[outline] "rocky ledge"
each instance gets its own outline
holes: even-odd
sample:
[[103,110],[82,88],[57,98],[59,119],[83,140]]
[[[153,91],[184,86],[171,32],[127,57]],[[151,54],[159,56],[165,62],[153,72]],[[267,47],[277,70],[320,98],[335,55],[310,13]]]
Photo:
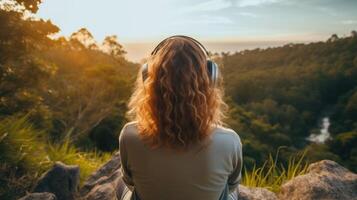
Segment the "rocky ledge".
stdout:
[[[246,200],[321,200],[357,200],[357,175],[351,172],[334,161],[327,160],[323,160],[316,163],[310,164],[308,168],[308,173],[297,177],[289,181],[282,185],[280,192],[276,194],[264,188],[250,188],[240,185],[239,188],[239,200]],[[90,176],[81,188],[78,188],[79,178],[79,168],[76,166],[68,166],[61,163],[57,163],[41,177],[33,191],[20,199],[22,200],[71,200],[75,199],[94,200],[119,200],[123,191],[124,186],[121,180],[120,165],[120,160],[119,153],[116,153],[111,160]]]

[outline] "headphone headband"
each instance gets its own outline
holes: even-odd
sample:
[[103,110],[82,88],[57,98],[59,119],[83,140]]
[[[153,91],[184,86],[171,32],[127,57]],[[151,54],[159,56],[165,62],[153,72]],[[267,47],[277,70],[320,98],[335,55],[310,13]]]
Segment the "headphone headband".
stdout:
[[191,37],[183,35],[173,35],[175,36],[171,36],[161,41],[154,49],[151,53],[151,55],[155,55],[160,48],[167,40],[175,38],[184,38],[192,41],[193,42],[206,54],[207,58],[209,57],[209,54],[207,50],[203,45],[203,44],[198,41],[195,39]]
[[[152,56],[155,55],[167,40],[175,38],[184,38],[189,40],[195,43],[206,55],[207,62],[206,65],[210,79],[213,85],[217,85],[216,84],[218,77],[219,72],[218,65],[213,61],[209,59],[209,54],[205,47],[198,41],[195,39],[191,37],[183,35],[174,35],[163,40],[157,45],[151,53]],[[149,69],[148,63],[146,63],[142,65],[142,76],[144,82],[148,76],[148,67]]]

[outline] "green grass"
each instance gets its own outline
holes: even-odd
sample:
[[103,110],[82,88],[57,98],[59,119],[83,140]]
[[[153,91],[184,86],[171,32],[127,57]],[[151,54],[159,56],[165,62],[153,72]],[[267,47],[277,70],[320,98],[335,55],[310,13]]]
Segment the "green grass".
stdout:
[[47,157],[46,150],[46,146],[43,140],[44,132],[35,130],[30,123],[27,122],[27,117],[18,118],[14,118],[10,117],[0,121],[0,159],[1,163],[6,163],[13,166],[16,166],[21,169],[30,172],[40,172],[48,168],[51,164]]
[[300,155],[291,156],[288,161],[287,166],[285,166],[281,163],[278,164],[278,153],[280,149],[279,148],[276,157],[274,158],[270,155],[268,160],[262,165],[264,166],[258,167],[258,169],[255,165],[251,171],[249,171],[245,168],[243,173],[242,184],[248,187],[260,187],[265,188],[274,192],[279,192],[281,185],[297,176],[305,174],[307,171],[308,163],[303,161],[306,155],[306,151]]
[[91,174],[111,158],[112,154],[108,153],[99,153],[95,151],[83,153],[78,151],[74,146],[70,145],[69,140],[65,140],[63,144],[58,145],[54,145],[50,144],[48,146],[48,151],[47,151],[49,159],[53,162],[60,161],[68,165],[78,165],[80,168],[80,174],[81,184]]
[[43,140],[44,132],[35,130],[29,122],[28,124],[26,117],[18,118],[10,117],[12,118],[7,118],[0,121],[0,199],[16,199],[21,196],[27,191],[30,190],[33,185],[41,174],[50,167],[51,163],[48,158],[46,152],[46,146]]
[[26,116],[20,118],[12,117],[4,119],[0,121],[0,199],[16,199],[23,195],[32,188],[39,176],[51,167],[57,160],[69,165],[78,165],[80,168],[80,176],[81,184],[92,173],[108,160],[112,157],[110,153],[99,153],[95,151],[89,152],[80,152],[78,149],[71,145],[69,139],[60,144],[52,144],[48,142],[47,133],[43,131],[36,130],[28,121]]

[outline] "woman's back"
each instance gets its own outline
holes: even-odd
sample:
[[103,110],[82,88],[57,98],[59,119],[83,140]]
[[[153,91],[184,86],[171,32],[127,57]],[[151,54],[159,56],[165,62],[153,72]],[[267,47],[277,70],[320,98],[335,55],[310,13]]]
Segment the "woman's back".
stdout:
[[223,98],[222,80],[219,74],[219,67],[210,57],[208,52],[201,43],[194,39],[186,36],[173,36],[163,40],[153,50],[148,60],[142,67],[138,75],[134,91],[128,103],[128,116],[133,122],[126,124],[120,135],[120,149],[122,165],[123,179],[129,189],[134,191],[135,196],[142,200],[198,200],[208,200],[227,199],[228,193],[236,190],[239,182],[242,165],[242,155],[240,139],[234,131],[221,126],[228,110]]
[[241,143],[238,135],[232,129],[228,129],[221,126],[216,127],[207,139],[205,145],[196,145],[184,152],[179,152],[165,148],[151,149],[140,137],[137,127],[137,122],[130,122],[124,126],[121,132],[120,139],[120,150],[122,162],[123,181],[130,187],[135,185],[135,191],[138,197],[142,200],[151,200],[168,199],[172,200],[195,199],[215,200],[219,199],[226,186],[232,191],[235,189],[239,182],[242,164],[242,156]]

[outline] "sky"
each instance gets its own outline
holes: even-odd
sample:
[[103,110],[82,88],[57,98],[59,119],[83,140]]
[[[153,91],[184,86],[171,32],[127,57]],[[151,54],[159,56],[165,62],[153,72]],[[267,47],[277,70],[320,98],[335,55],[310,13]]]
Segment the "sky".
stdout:
[[49,19],[61,29],[60,35],[67,36],[85,26],[99,42],[106,36],[116,34],[121,42],[125,44],[154,43],[170,35],[183,34],[191,36],[202,41],[213,43],[236,43],[240,42],[262,44],[268,40],[273,43],[326,40],[331,34],[336,33],[341,36],[348,35],[351,31],[357,29],[357,0],[150,0],[60,0],[44,0],[37,15],[42,18]]

